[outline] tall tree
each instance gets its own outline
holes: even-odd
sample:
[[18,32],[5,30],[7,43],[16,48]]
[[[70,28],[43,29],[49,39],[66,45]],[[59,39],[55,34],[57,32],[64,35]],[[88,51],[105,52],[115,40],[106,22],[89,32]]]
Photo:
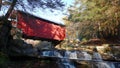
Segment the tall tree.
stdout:
[[120,11],[119,13],[120,9],[120,0],[108,1],[110,0],[98,0],[100,1],[96,0],[76,0],[75,6],[74,6],[70,9],[69,10],[71,15],[69,16],[69,20],[74,22],[78,22],[83,25],[79,26],[83,28],[80,29],[80,35],[84,36],[88,37],[86,36],[93,37],[108,38],[119,38],[120,34],[119,29],[120,31],[119,25],[120,27]]

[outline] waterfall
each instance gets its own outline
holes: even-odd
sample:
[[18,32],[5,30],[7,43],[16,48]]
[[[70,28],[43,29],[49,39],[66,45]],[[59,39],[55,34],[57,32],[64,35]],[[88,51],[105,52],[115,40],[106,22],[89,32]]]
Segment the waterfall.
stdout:
[[58,51],[54,51],[54,56],[58,57],[59,58],[63,58],[63,57]]
[[94,63],[97,67],[98,68],[115,68],[114,64],[111,62],[107,62],[103,61],[101,56],[98,52],[94,52],[93,55],[93,59]]
[[84,52],[83,51],[84,57],[85,55],[84,60],[92,60],[92,59],[91,55],[86,52]]
[[98,68],[115,68],[113,64],[109,62],[110,63],[102,62],[97,62],[96,64]]
[[75,51],[71,51],[69,55],[69,59],[77,59],[77,52]]
[[62,67],[60,68],[75,68],[74,64],[69,60],[71,59],[64,58],[60,60],[60,61],[62,65]]
[[84,50],[83,52],[79,52],[77,53],[78,59],[79,60],[92,60],[92,56],[86,52]]
[[102,61],[102,57],[101,56],[98,52],[94,52],[93,55],[93,61]]
[[66,50],[63,57],[65,58],[69,58],[69,56],[71,52],[67,50]]
[[74,64],[70,59],[70,58],[74,59],[74,56],[72,55],[75,55],[75,57],[77,56],[73,53],[75,52],[71,52],[67,50],[67,52],[66,50],[62,59],[61,57],[59,62],[60,68],[75,68]]
[[[60,67],[61,68],[75,68],[74,64],[73,64],[69,58],[69,56],[70,52],[68,51],[65,52],[65,56],[63,57],[59,52],[55,51],[43,51],[42,54],[43,52],[42,56],[53,57],[54,56],[55,57],[59,57],[60,58],[58,62],[58,63]],[[61,67],[61,65],[62,65],[62,66]]]
[[114,64],[112,63],[114,62],[106,62],[110,67],[111,68],[115,68]]
[[80,52],[82,51],[69,51],[67,50],[63,52],[65,53],[60,52],[56,50],[52,51],[54,50],[50,51],[44,51],[42,52],[42,56],[49,57],[58,57],[58,64],[60,68],[76,68],[73,61],[71,60],[80,60],[81,62],[81,60],[85,61],[89,61],[92,66],[92,68],[120,68],[120,63],[116,62],[111,62],[103,61],[101,56],[98,52],[94,52],[92,57],[89,53],[88,53],[85,51]]
[[64,58],[75,59],[77,59],[77,52],[75,51],[65,51],[65,53]]

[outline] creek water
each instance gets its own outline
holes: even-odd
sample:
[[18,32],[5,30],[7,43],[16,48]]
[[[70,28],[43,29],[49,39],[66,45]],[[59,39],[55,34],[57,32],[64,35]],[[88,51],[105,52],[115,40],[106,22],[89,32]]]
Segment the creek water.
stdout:
[[[98,52],[95,52],[93,53],[93,59],[92,60],[95,61],[93,63],[95,66],[92,67],[95,68],[97,67],[97,68],[120,68],[120,63],[118,62],[103,61],[101,55]],[[97,66],[95,67],[95,66]]]
[[44,56],[48,57],[46,56],[51,57],[58,57],[59,58],[56,62],[58,63],[59,67],[60,68],[76,68],[76,67],[73,61],[70,60],[88,61],[88,63],[92,66],[87,68],[120,68],[120,62],[113,62],[107,61],[103,61],[101,55],[98,53],[96,52],[92,54],[94,55],[91,55],[84,51],[80,52],[76,51],[67,51],[67,50],[62,53],[62,54],[58,51],[44,51],[42,52],[42,56]]

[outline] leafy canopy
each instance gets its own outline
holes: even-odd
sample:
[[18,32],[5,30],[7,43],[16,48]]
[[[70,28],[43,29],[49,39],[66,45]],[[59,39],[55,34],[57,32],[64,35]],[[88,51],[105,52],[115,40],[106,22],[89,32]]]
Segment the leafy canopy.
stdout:
[[120,0],[112,0],[114,1],[108,0],[76,0],[75,6],[73,6],[73,7],[69,9],[71,15],[70,15],[68,20],[72,21],[73,22],[78,22],[83,25],[78,26],[80,27],[79,32],[80,35],[82,36],[89,37],[87,36],[92,37],[101,37],[105,38],[118,36],[120,35],[119,29],[120,30],[119,26],[120,26]]

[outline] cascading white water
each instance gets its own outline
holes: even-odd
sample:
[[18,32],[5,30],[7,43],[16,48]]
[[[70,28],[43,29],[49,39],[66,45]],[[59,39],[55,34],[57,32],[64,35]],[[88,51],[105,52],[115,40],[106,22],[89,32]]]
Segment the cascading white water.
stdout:
[[94,52],[93,55],[93,61],[95,61],[95,63],[94,63],[97,67],[98,68],[115,68],[115,66],[113,65],[114,64],[109,62],[109,63],[103,61],[101,56],[98,52]]
[[76,52],[71,52],[67,50],[67,52],[66,50],[64,54],[66,55],[62,56],[64,57],[59,60],[61,60],[61,64],[63,64],[63,68],[75,68],[74,64],[72,63],[70,59],[76,59],[77,55]]
[[93,55],[93,61],[102,61],[102,57],[101,56],[98,52],[94,52]]
[[97,67],[98,68],[114,68],[116,67],[112,64],[114,63],[108,62],[109,63],[106,62],[97,62],[95,63]]
[[92,56],[86,52],[84,51],[80,52],[82,51],[78,51],[77,54],[78,60],[92,60]]
[[59,52],[55,51],[54,52],[54,56],[55,56],[59,58],[63,58],[63,57]]
[[[93,64],[96,66],[98,67],[97,68],[116,68],[114,62],[109,62],[103,61],[101,56],[98,52],[94,52],[93,54],[93,58],[91,55],[84,51],[80,52],[76,51],[67,51],[69,50],[65,51],[64,55],[61,55],[60,52],[56,51],[44,51],[42,52],[42,56],[51,57],[58,57],[60,60],[59,64],[60,63],[59,65],[61,66],[61,65],[63,66],[59,68],[75,68],[75,66],[71,60],[75,59],[76,60],[86,60],[84,61],[89,60],[93,60]],[[80,57],[78,57],[78,54],[80,54]],[[96,68],[96,67],[92,66],[94,67],[91,68]],[[120,66],[116,66],[119,67],[120,67]]]
[[[73,59],[78,60],[86,60],[84,61],[89,60],[93,60],[93,61],[92,65],[93,64],[96,66],[98,67],[97,68],[116,68],[116,67],[119,68],[120,67],[120,63],[118,64],[114,62],[109,62],[103,61],[101,56],[98,52],[94,52],[93,55],[93,57],[85,51],[80,52],[78,51],[67,51],[69,50],[65,51],[64,55],[61,55],[61,52],[55,51],[44,51],[42,52],[42,56],[49,57],[58,57],[60,61],[59,63],[61,63],[58,65],[63,66],[59,68],[76,68],[74,64],[71,60],[75,60]],[[80,57],[78,57],[78,54],[80,54]],[[96,67],[92,66],[94,67],[91,68],[96,68]]]
[[110,67],[111,68],[115,68],[114,64],[112,63],[114,62],[106,62],[106,65],[107,63]]
[[86,52],[82,52],[84,55],[84,59],[82,60],[92,60],[92,59],[91,55]]
[[72,51],[71,53],[70,51],[69,58],[70,59],[77,59],[77,52],[76,51]]
[[64,66],[61,68],[75,68],[74,64],[69,60],[71,59],[64,58],[62,59],[61,60],[61,64]]
[[70,53],[70,51],[66,50],[64,53],[64,54],[63,58],[67,58],[68,60]]

